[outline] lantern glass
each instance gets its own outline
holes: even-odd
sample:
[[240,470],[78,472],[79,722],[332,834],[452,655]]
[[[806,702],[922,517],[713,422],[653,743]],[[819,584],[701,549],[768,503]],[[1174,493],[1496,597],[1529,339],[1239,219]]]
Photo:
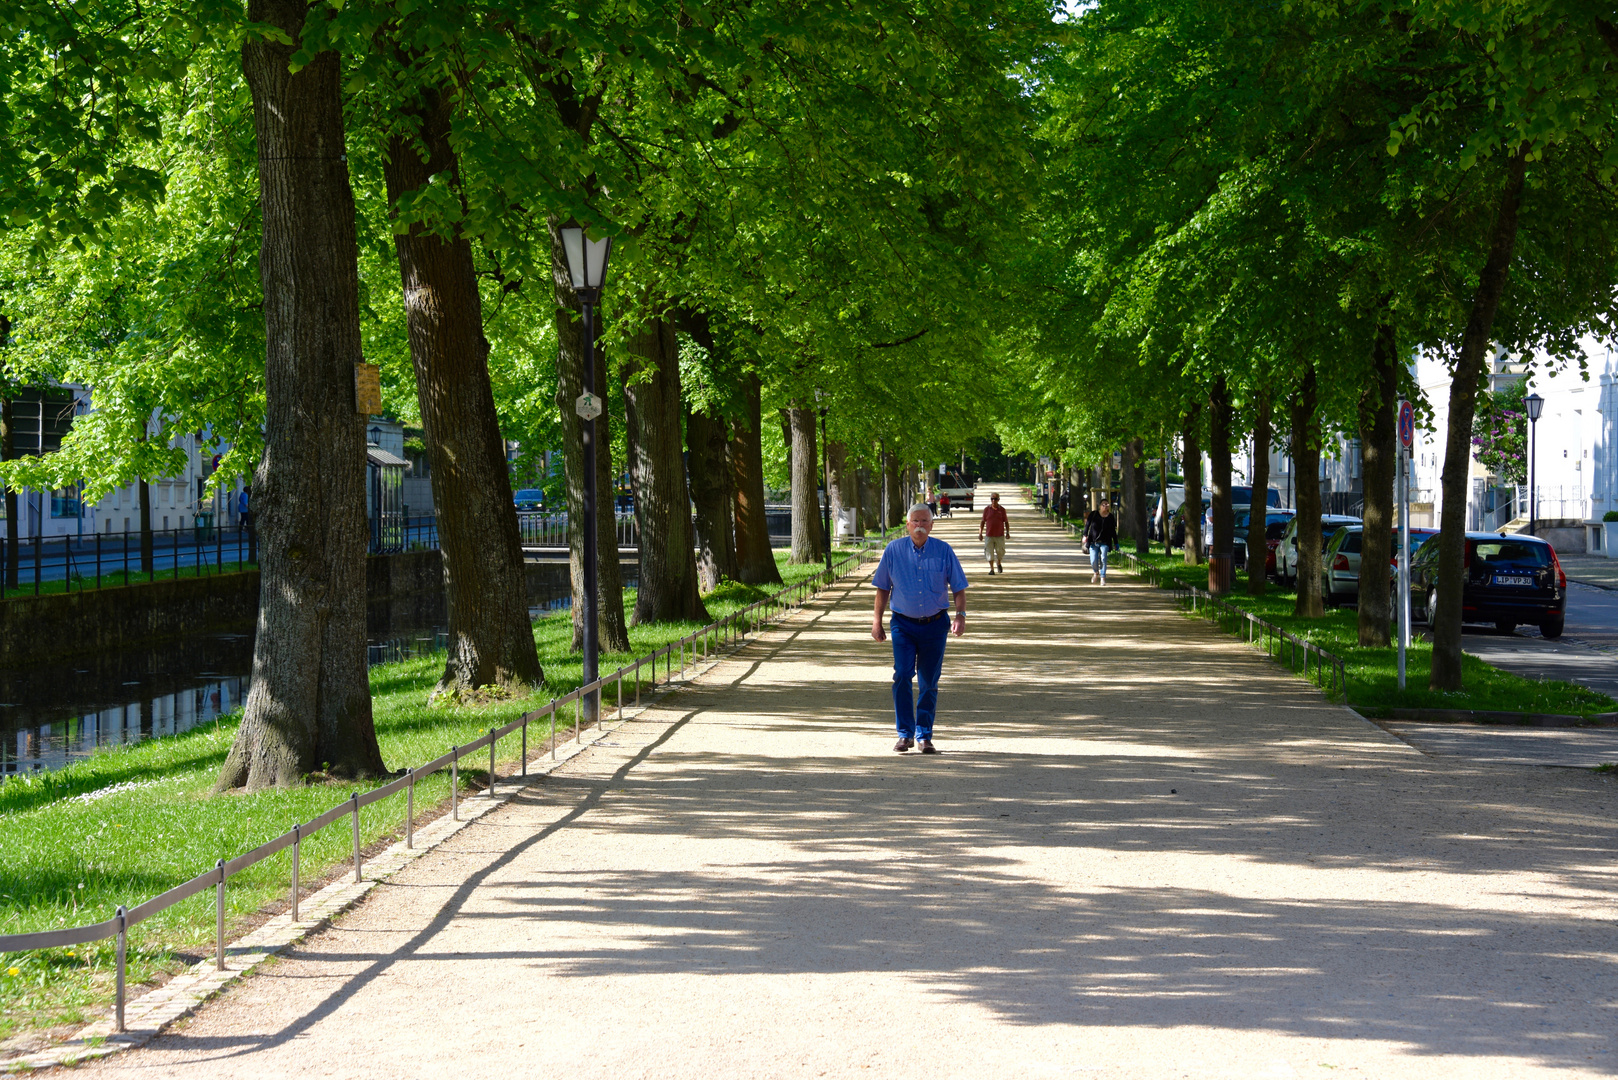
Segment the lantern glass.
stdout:
[[565,257],[572,286],[576,289],[600,289],[603,285],[611,248],[611,237],[594,240],[589,239],[583,227],[569,226],[561,230]]
[[1529,395],[1525,400],[1528,416],[1531,421],[1537,421],[1540,417],[1542,412],[1544,401],[1542,397],[1536,393]]

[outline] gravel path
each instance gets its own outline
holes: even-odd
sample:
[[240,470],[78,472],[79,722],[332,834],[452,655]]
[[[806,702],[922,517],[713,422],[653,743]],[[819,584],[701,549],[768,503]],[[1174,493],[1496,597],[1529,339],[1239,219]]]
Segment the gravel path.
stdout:
[[1618,791],[1606,775],[1427,758],[1120,573],[1106,590],[1090,587],[1074,544],[1016,506],[1008,574],[985,578],[963,516],[939,529],[961,549],[974,582],[968,636],[949,645],[935,757],[892,755],[886,646],[869,641],[869,589],[851,584],[770,634],[378,888],[362,906],[145,1049],[80,1069],[95,1077],[396,1077],[500,1073],[584,1077],[1195,1077],[1609,1075],[1618,1070],[1613,867]]

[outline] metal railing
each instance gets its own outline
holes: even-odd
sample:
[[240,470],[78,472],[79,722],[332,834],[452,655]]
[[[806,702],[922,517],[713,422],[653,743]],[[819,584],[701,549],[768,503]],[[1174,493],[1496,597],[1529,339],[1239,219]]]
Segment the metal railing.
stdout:
[[[1315,657],[1312,676],[1318,686],[1330,693],[1346,695],[1347,683],[1344,661],[1335,654],[1211,593],[1164,574],[1160,568],[1141,562],[1133,553],[1114,549],[1108,558],[1126,560],[1130,571],[1142,577],[1155,587],[1169,590],[1179,602],[1189,601],[1193,614],[1206,614],[1223,628],[1234,633],[1245,627],[1249,644],[1261,643],[1270,657],[1284,663],[1294,672],[1301,671],[1306,678],[1311,677],[1310,657]],[[1080,534],[1079,528],[1071,522],[1061,521],[1048,509],[1044,514],[1076,537]]]
[[557,713],[573,704],[575,741],[582,743],[586,704],[590,700],[597,730],[604,730],[603,694],[610,685],[616,688],[614,705],[619,723],[624,719],[626,675],[634,680],[633,706],[640,704],[642,668],[649,668],[652,690],[658,686],[658,663],[662,660],[664,683],[674,682],[676,654],[679,675],[720,648],[753,635],[804,602],[866,559],[872,549],[867,544],[817,575],[776,592],[570,692],[467,743],[450,747],[444,755],[368,792],[358,793],[319,816],[231,860],[220,859],[208,870],[132,908],[119,905],[110,919],[84,926],[0,936],[0,954],[75,946],[116,937],[115,1031],[125,1032],[125,970],[129,928],[207,889],[215,889],[216,933],[215,968],[225,970],[225,892],[229,877],[291,847],[290,919],[299,922],[301,843],[346,816],[353,816],[353,881],[362,881],[363,852],[359,813],[362,808],[402,791],[406,793],[405,848],[414,848],[414,789],[417,781],[448,767],[450,771],[450,811],[452,820],[459,820],[459,761],[485,747],[489,749],[487,797],[495,797],[498,742],[513,734],[521,734],[520,775],[527,776],[529,725],[550,719],[551,759],[557,757]]

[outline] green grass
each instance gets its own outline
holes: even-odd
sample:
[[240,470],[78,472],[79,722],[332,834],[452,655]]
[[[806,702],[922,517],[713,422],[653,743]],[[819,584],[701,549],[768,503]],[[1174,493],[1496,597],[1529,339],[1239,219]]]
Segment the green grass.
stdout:
[[[320,782],[296,789],[214,797],[210,790],[235,736],[239,714],[181,734],[107,750],[53,772],[12,778],[0,784],[0,933],[17,933],[84,924],[109,918],[118,904],[132,906],[288,830],[377,783]],[[567,652],[572,631],[568,613],[537,621],[533,632],[546,675],[545,693],[525,699],[429,708],[424,699],[443,669],[443,652],[371,669],[374,717],[384,761],[395,769],[423,763],[580,685],[581,659]],[[107,1009],[113,992],[114,952],[111,940],[77,948],[13,954],[0,959],[0,1039],[30,1029],[78,1023]],[[128,978],[133,987],[208,954],[214,940],[214,902],[211,889],[140,924],[129,933]],[[283,852],[229,879],[226,917],[238,926],[252,914],[285,905],[290,878],[290,852]],[[323,830],[303,843],[302,872],[306,885],[349,863],[353,834],[341,823]],[[631,651],[602,654],[601,671],[609,673],[700,628],[698,623],[663,623],[630,628]],[[363,842],[402,837],[405,806],[403,792],[361,811]],[[705,599],[710,615],[717,620],[777,590],[728,582]],[[417,814],[449,799],[447,771],[417,783]],[[776,557],[787,585],[822,574],[823,566],[788,566],[782,551]],[[488,758],[480,751],[461,773],[464,784],[482,787]],[[520,755],[520,735],[512,734],[497,747],[497,759],[510,764]],[[571,731],[572,709],[562,709],[557,729]],[[626,697],[632,700],[635,683],[625,682]],[[626,590],[626,611],[632,608],[634,592]],[[649,686],[651,672],[643,667],[640,680]],[[531,731],[533,745],[549,732]]]
[[[1454,693],[1428,690],[1433,646],[1413,640],[1408,651],[1406,690],[1397,689],[1397,647],[1367,648],[1358,645],[1357,610],[1350,608],[1329,608],[1321,619],[1300,618],[1294,615],[1295,594],[1270,582],[1262,598],[1248,595],[1246,574],[1237,573],[1227,602],[1260,617],[1342,658],[1348,681],[1348,703],[1374,715],[1391,708],[1430,708],[1581,715],[1610,711],[1616,707],[1612,698],[1576,684],[1560,681],[1538,681],[1500,670],[1469,654],[1463,654],[1463,689]],[[1165,556],[1159,552],[1141,559],[1169,576],[1202,589],[1207,587],[1207,565],[1187,566],[1179,555]],[[1118,570],[1128,565],[1120,560]]]
[[[87,574],[76,574],[70,578],[52,581],[44,581],[39,584],[38,595],[50,595],[143,584],[153,581],[165,581],[177,578],[210,577],[258,569],[257,562],[239,562],[227,559],[221,566],[206,561],[199,570],[195,565],[156,571],[150,576],[137,569],[131,569],[126,576],[119,559],[117,571],[109,569],[113,564],[104,558],[99,587],[93,569]],[[35,587],[24,568],[17,587],[0,590],[0,599],[6,599],[36,595]],[[138,565],[138,555],[131,561]]]

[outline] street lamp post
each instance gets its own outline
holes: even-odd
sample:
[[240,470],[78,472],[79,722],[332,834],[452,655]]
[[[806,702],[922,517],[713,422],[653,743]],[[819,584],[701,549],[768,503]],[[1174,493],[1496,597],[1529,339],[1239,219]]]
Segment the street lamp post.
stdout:
[[1535,392],[1524,399],[1531,425],[1531,435],[1529,473],[1529,534],[1537,536],[1537,497],[1535,487],[1537,479],[1537,421],[1541,415],[1544,402],[1543,398]]
[[[589,685],[599,677],[597,490],[597,470],[596,421],[604,409],[595,392],[595,318],[611,248],[611,237],[591,241],[582,227],[572,226],[561,229],[564,250],[572,285],[581,305],[582,392],[576,400],[576,411],[581,419],[582,463],[584,475],[584,504],[582,512],[583,611],[582,615],[583,685]],[[581,699],[585,722],[599,717],[599,690]]]
[[825,564],[828,575],[831,573],[832,565],[831,547],[832,543],[829,462],[829,447],[827,441],[827,421],[828,409],[824,402],[823,392],[817,389],[815,395],[820,405],[818,409],[821,431],[822,467],[822,483],[824,494],[823,511]]

